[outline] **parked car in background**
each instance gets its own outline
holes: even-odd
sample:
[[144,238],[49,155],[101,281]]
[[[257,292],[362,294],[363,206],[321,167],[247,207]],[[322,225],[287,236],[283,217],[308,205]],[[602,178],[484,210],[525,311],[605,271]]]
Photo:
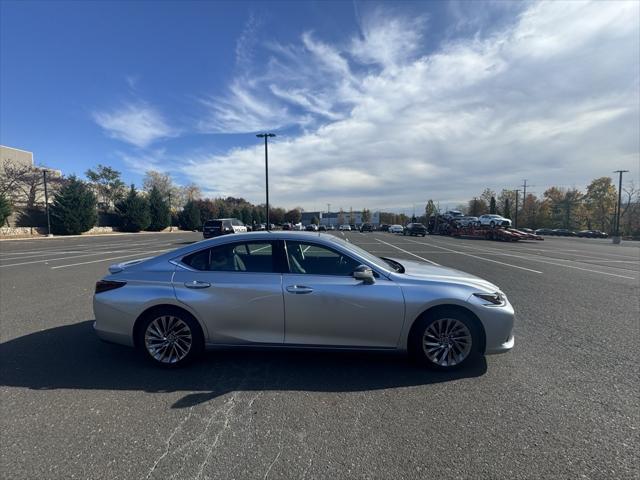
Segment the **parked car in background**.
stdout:
[[341,224],[339,228],[340,231],[351,231],[351,226],[348,224]]
[[[96,283],[93,301],[95,333],[103,340],[138,348],[148,360],[161,367],[182,366],[197,358],[205,348],[230,347],[351,348],[406,352],[422,365],[441,371],[449,371],[468,365],[476,367],[486,354],[505,353],[514,347],[514,309],[499,287],[483,279],[460,271],[413,260],[380,258],[335,236],[277,231],[252,233],[198,242],[156,257],[130,261],[109,267],[110,274]],[[112,355],[118,355],[122,351],[114,349]]]
[[576,235],[576,233],[568,229],[553,229],[554,235],[561,236],[570,236],[575,237]]
[[598,230],[584,230],[579,232],[578,233],[577,231],[576,236],[586,238],[608,238],[608,234]]
[[526,233],[530,233],[531,234],[535,232],[532,229],[528,228],[519,228],[521,229],[517,229],[519,230]]
[[222,235],[237,233],[243,233],[247,232],[247,228],[238,218],[228,218],[224,219],[212,219],[205,222],[203,226],[203,238],[210,238]]
[[494,227],[498,226],[507,227],[511,227],[511,220],[503,217],[501,215],[493,214],[486,214],[479,217],[478,218],[480,225]]
[[404,229],[401,225],[396,224],[394,225],[389,226],[388,231],[388,232],[393,233],[403,233]]
[[306,232],[307,231],[318,231],[318,226],[314,224],[310,224],[305,227]]
[[327,231],[327,226],[323,225],[319,225],[318,227],[318,231]]
[[374,227],[372,224],[368,223],[363,223],[360,228],[360,232],[372,232],[374,231]]
[[387,224],[381,224],[379,227],[379,231],[383,231],[384,232],[389,230],[389,225]]
[[351,231],[357,231],[358,229],[357,225],[355,224],[350,224]]
[[327,228],[327,230],[331,231],[335,231],[335,229],[336,229],[334,225],[328,225]]
[[288,231],[293,229],[293,227],[291,223],[284,223],[282,226],[282,230]]
[[536,229],[534,233],[537,235],[554,235],[553,230],[551,229],[545,228]]
[[420,235],[424,237],[427,233],[427,229],[423,224],[419,223],[408,223],[403,230],[403,235],[419,236]]

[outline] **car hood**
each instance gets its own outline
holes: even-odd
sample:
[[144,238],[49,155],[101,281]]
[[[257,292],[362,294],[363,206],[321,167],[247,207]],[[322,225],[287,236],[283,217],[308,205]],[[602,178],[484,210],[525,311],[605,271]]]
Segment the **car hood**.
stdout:
[[469,287],[478,288],[491,293],[501,291],[499,287],[492,283],[481,278],[462,271],[442,266],[429,264],[424,262],[415,261],[397,258],[390,258],[404,266],[405,272],[397,275],[410,279],[450,283],[469,286]]

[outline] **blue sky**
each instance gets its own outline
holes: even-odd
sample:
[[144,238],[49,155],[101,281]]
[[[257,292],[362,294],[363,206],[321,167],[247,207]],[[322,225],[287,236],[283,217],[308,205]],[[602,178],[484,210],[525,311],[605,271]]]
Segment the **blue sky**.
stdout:
[[166,170],[180,183],[197,182],[206,194],[243,196],[253,201],[262,201],[262,152],[254,133],[265,128],[278,133],[271,150],[272,203],[288,207],[320,208],[329,203],[336,207],[405,209],[431,198],[456,205],[486,188],[515,188],[525,177],[541,191],[550,184],[583,187],[592,177],[609,175],[614,168],[632,169],[631,178],[638,178],[639,146],[639,46],[640,3],[636,2],[230,2],[16,2],[0,1],[0,143],[32,151],[37,162],[77,175],[100,163],[113,165],[127,181],[139,183],[146,169]]

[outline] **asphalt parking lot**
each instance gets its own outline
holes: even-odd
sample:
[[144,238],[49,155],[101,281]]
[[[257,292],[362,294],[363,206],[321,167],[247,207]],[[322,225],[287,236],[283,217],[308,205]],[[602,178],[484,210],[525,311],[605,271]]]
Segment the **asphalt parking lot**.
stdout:
[[437,237],[403,237],[381,232],[369,233],[347,232],[343,236],[375,254],[433,262],[479,275],[501,286],[517,310],[516,347],[506,355],[488,357],[485,363],[452,375],[421,370],[400,356],[377,354],[260,352],[209,352],[202,361],[186,369],[167,371],[148,365],[131,349],[101,342],[92,334],[91,298],[95,281],[105,274],[108,264],[150,255],[200,239],[200,234],[182,232],[0,242],[0,333],[1,451],[0,470],[4,479],[117,478],[239,478],[638,478],[640,442],[639,339],[640,247],[630,242],[615,247],[607,240],[550,238],[543,242],[505,243]]

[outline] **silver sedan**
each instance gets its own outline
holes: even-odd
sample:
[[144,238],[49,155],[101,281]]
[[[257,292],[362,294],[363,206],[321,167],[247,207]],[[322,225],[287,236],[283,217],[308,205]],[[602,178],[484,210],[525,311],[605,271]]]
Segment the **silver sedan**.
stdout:
[[205,240],[153,258],[131,261],[111,266],[109,275],[97,282],[94,297],[95,331],[101,339],[138,348],[151,360],[161,366],[178,366],[190,362],[205,349],[259,346],[305,348],[383,350],[407,352],[424,365],[441,370],[450,370],[477,361],[482,355],[506,352],[513,347],[514,309],[498,287],[482,279],[456,270],[414,261],[377,257],[354,245],[331,235],[288,232],[255,232]]

